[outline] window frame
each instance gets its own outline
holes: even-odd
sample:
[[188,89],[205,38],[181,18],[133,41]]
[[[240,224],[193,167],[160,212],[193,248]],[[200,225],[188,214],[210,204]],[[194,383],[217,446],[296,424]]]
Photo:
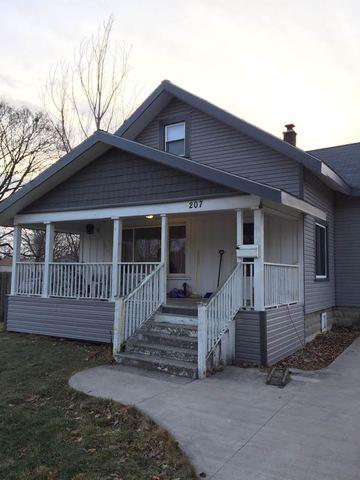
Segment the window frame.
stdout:
[[189,115],[177,115],[159,121],[159,149],[171,155],[175,155],[168,152],[166,152],[166,145],[165,141],[166,137],[165,132],[165,128],[169,126],[184,123],[185,128],[184,149],[184,155],[177,155],[181,158],[190,158],[190,119]]
[[[168,254],[167,269],[168,267],[167,276],[175,279],[189,279],[189,257],[188,253],[189,237],[189,227],[188,223],[184,221],[180,223],[168,224]],[[185,273],[169,273],[170,259],[170,227],[178,227],[180,226],[185,227]],[[123,229],[132,232],[132,260],[130,260],[130,263],[135,262],[135,240],[136,236],[135,234],[135,230],[140,229],[155,228],[159,228],[161,232],[161,225],[155,224],[157,225],[141,225],[125,227]]]
[[[174,154],[167,150],[167,145],[172,143],[174,142],[183,141],[183,154],[175,154],[182,157],[184,157],[186,153],[186,125],[185,120],[181,122],[166,124],[164,127],[164,149],[166,153]],[[184,133],[184,137],[177,140],[167,140],[167,133],[169,128],[171,127],[180,126],[178,125],[183,125]]]
[[[315,222],[314,248],[315,252],[314,265],[315,281],[329,281],[329,259],[328,236],[328,224],[325,223]],[[324,248],[325,246],[325,257],[324,255],[325,263],[325,274],[317,274],[317,228],[323,229],[325,233]]]

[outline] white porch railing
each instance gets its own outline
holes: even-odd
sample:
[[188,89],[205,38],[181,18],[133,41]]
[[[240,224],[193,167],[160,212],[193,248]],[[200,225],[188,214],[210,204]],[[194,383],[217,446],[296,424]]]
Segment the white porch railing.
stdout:
[[23,295],[42,295],[42,291],[44,271],[44,263],[36,262],[16,262],[16,286],[15,290],[16,294]]
[[299,302],[299,266],[297,265],[271,263],[264,263],[265,307],[266,308],[275,307]]
[[164,301],[165,295],[164,289],[165,281],[165,264],[160,262],[149,275],[145,277],[141,283],[130,293],[126,297],[116,300],[114,328],[113,348],[114,354],[119,352],[122,344],[138,330],[144,322],[146,322],[156,311]]
[[118,283],[119,287],[118,292],[118,296],[123,297],[127,295],[143,281],[146,276],[147,276],[155,270],[159,264],[158,262],[122,262],[118,264],[118,272],[119,278]]
[[60,263],[52,262],[50,265],[50,272],[49,295],[56,297],[95,299],[100,299],[105,300],[110,298],[111,288],[112,263]]
[[221,339],[222,335],[227,331],[234,317],[241,307],[243,303],[242,293],[242,286],[244,275],[244,264],[238,263],[233,271],[227,280],[207,304],[199,304],[198,309],[198,372],[199,378],[203,378],[206,374],[206,361],[209,356]]
[[242,293],[241,299],[242,301],[241,308],[245,309],[250,310],[254,309],[254,262],[243,262],[242,275],[241,291]]

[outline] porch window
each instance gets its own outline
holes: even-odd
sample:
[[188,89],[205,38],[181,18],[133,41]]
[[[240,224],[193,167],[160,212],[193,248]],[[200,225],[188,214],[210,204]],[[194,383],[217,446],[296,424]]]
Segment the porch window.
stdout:
[[185,122],[181,122],[177,123],[165,125],[164,139],[165,137],[165,151],[176,155],[183,156],[185,155]]
[[315,226],[315,275],[316,279],[328,279],[328,241],[327,239],[328,235],[327,226],[320,224],[316,223]]
[[[146,227],[144,228],[138,228],[124,229],[122,240],[122,262],[160,262],[161,258],[161,227]],[[169,274],[185,274],[186,270],[185,252],[186,248],[186,228],[184,224],[179,226],[169,226]]]
[[185,274],[185,254],[186,234],[186,230],[185,226],[170,226],[169,231],[169,274]]
[[149,228],[136,228],[134,238],[134,262],[160,262],[161,254],[161,229],[157,227],[151,227]]

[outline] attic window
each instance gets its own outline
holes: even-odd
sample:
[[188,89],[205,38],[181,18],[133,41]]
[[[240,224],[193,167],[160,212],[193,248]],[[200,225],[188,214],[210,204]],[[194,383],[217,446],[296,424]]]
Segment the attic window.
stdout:
[[185,156],[185,122],[176,123],[165,125],[164,137],[165,141],[165,151],[169,153],[181,156]]

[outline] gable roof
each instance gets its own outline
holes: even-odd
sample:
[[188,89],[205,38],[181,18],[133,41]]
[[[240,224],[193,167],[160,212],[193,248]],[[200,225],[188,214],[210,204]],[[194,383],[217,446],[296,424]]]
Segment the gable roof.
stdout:
[[332,188],[339,191],[350,194],[350,187],[338,173],[318,157],[312,155],[311,152],[306,152],[253,125],[201,98],[173,84],[165,79],[153,92],[123,124],[114,134],[133,140],[149,123],[174,97],[213,117],[223,123],[295,161],[306,167],[321,178],[324,182]]
[[117,148],[124,151],[181,171],[210,181],[244,193],[255,195],[274,202],[297,208],[302,211],[320,216],[324,213],[320,210],[277,188],[262,184],[188,159],[174,155],[101,131],[97,131],[74,149],[18,191],[0,203],[0,225],[10,225],[12,218],[26,207],[111,148]]
[[358,189],[360,194],[360,142],[331,147],[312,150],[309,153],[324,161],[340,174],[344,179],[352,188],[355,195]]

